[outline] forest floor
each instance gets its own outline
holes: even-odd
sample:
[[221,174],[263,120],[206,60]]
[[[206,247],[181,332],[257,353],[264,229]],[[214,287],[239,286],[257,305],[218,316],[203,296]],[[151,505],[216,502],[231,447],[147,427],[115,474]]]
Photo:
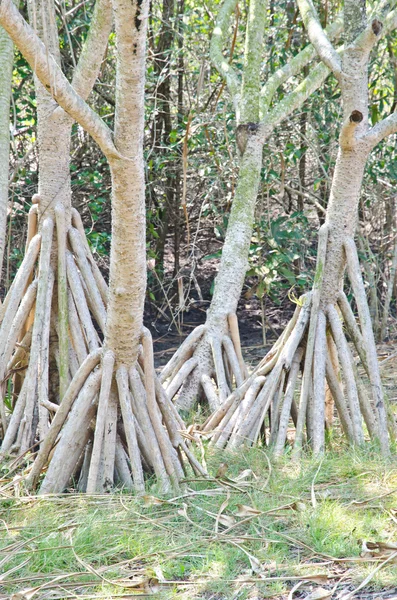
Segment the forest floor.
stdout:
[[[188,479],[185,490],[171,498],[159,499],[155,482],[148,482],[147,496],[137,498],[120,491],[110,495],[89,497],[73,493],[48,497],[26,496],[17,478],[4,476],[0,483],[0,599],[23,600],[99,599],[153,597],[161,599],[258,600],[269,598],[280,600],[337,600],[397,600],[397,464],[395,458],[385,460],[369,443],[365,449],[348,449],[335,433],[329,438],[329,449],[321,461],[306,456],[299,465],[293,462],[288,451],[278,463],[271,463],[266,451],[259,447],[233,453],[204,452],[211,480]],[[387,344],[379,348],[384,380],[390,397],[396,400],[397,358],[384,359],[393,354]]]
[[[188,479],[185,490],[171,498],[160,499],[155,482],[148,482],[147,495],[140,499],[119,491],[110,495],[89,497],[73,493],[47,497],[27,496],[18,478],[5,472],[0,480],[0,600],[43,600],[135,598],[226,600],[261,600],[269,597],[278,600],[351,600],[397,600],[397,470],[396,453],[390,461],[382,458],[376,448],[368,444],[364,450],[349,450],[335,432],[329,436],[327,453],[321,461],[306,456],[299,465],[292,461],[289,452],[276,464],[270,462],[266,449],[259,447],[231,453],[202,451],[212,480]],[[244,319],[240,321],[242,345],[246,361],[255,365],[275,340],[290,315],[279,316],[268,333],[268,344],[264,347],[258,305],[249,302],[244,305]],[[159,367],[168,360],[190,330],[205,319],[205,308],[196,307],[184,315],[182,336],[164,320],[145,318],[154,333],[156,362]],[[397,404],[397,360],[394,341],[378,347],[385,389],[393,405]]]
[[321,462],[305,458],[299,468],[286,456],[281,463],[271,466],[263,449],[255,448],[233,455],[213,454],[206,457],[213,480],[189,480],[185,491],[172,498],[159,500],[155,484],[142,499],[121,492],[105,496],[88,497],[73,494],[43,498],[18,495],[18,482],[3,486],[1,492],[0,566],[0,598],[15,600],[101,599],[147,597],[170,599],[236,600],[273,598],[280,600],[301,599],[311,600],[342,599],[389,600],[397,597],[397,464],[381,459],[375,450],[349,451],[340,447],[337,451],[329,452]]

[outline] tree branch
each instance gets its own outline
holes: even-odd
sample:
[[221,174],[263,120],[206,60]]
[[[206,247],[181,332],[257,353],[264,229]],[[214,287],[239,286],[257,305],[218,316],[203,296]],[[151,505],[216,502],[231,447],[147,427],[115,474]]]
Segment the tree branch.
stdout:
[[210,47],[210,57],[213,64],[217,70],[224,78],[237,111],[238,102],[240,91],[240,81],[235,71],[223,54],[223,48],[227,35],[230,18],[237,4],[238,0],[225,0],[218,13],[216,25],[211,38]]
[[[397,110],[395,112],[379,122],[366,133],[363,137],[364,140],[368,142],[370,149],[374,148],[376,145],[386,137],[397,132]],[[397,8],[388,14],[383,23],[382,31],[380,32],[379,37],[386,35],[397,28]]]
[[[317,53],[313,45],[311,43],[288,62],[288,63],[271,75],[262,88],[261,93],[261,112],[264,115],[270,105],[275,93],[280,86],[291,77],[297,75],[310,61],[314,59]],[[326,32],[330,39],[337,37],[343,30],[343,20],[342,16],[338,15],[334,22],[326,28]]]
[[268,114],[265,119],[261,124],[260,131],[267,132],[269,127],[273,130],[278,124],[286,118],[296,109],[302,105],[309,96],[321,86],[330,73],[329,69],[322,63],[319,63],[303,81],[291,92],[282,99]]
[[320,58],[329,69],[332,70],[336,77],[339,79],[342,73],[342,67],[340,58],[327,36],[321,25],[315,8],[311,0],[297,0],[302,19],[307,30],[309,38],[316,50]]
[[121,157],[113,142],[111,131],[102,120],[85,102],[75,91],[58,66],[54,58],[46,50],[44,45],[34,31],[26,22],[11,0],[1,0],[0,7],[0,23],[10,36],[30,65],[41,82],[62,108],[86,130],[98,144],[108,159]]
[[246,30],[246,39],[244,55],[244,60],[243,77],[241,89],[240,110],[240,117],[241,123],[245,123],[252,122],[257,123],[259,120],[260,98],[261,83],[260,79],[261,73],[263,39],[267,7],[267,0],[250,0],[248,19]]
[[397,133],[397,111],[392,114],[378,123],[373,127],[370,130],[363,138],[369,143],[371,149],[375,147],[378,143],[388,136]]
[[76,67],[73,74],[72,85],[76,92],[85,100],[92,90],[98,75],[112,27],[112,8],[110,0],[97,0],[94,9],[89,30]]

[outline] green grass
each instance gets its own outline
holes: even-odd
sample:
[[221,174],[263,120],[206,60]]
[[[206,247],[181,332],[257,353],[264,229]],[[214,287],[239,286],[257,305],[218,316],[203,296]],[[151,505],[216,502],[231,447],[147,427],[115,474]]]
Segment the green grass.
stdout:
[[[261,448],[240,450],[235,454],[218,453],[207,456],[208,469],[214,474],[221,462],[228,462],[227,481],[190,481],[184,496],[159,503],[120,493],[98,497],[68,495],[47,498],[33,497],[0,497],[0,598],[8,598],[29,588],[44,586],[31,596],[26,593],[15,598],[115,598],[154,594],[156,598],[205,599],[286,598],[294,585],[308,577],[293,597],[303,597],[320,586],[330,589],[337,584],[334,597],[357,587],[380,563],[360,559],[361,541],[397,543],[397,493],[386,494],[397,489],[397,468],[394,462],[382,459],[375,450],[329,453],[321,462],[304,458],[299,467],[287,456],[269,469],[269,462]],[[366,598],[380,590],[397,588],[397,571],[394,563],[380,569],[366,586]],[[228,532],[220,520],[216,533],[216,518],[223,504],[223,512],[233,526]],[[241,504],[262,512],[244,518],[236,515],[241,509]],[[254,474],[239,482],[238,475],[248,469]],[[157,496],[154,486],[147,494]]]

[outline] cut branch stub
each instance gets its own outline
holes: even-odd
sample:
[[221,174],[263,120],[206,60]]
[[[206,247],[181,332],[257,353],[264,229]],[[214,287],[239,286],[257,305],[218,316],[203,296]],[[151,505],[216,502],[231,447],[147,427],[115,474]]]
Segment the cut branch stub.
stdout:
[[374,19],[371,24],[372,29],[373,33],[377,36],[379,36],[382,31],[383,27],[383,23],[377,19]]
[[350,117],[349,118],[352,123],[358,123],[362,122],[363,118],[363,114],[359,111],[358,110],[354,110],[350,115]]

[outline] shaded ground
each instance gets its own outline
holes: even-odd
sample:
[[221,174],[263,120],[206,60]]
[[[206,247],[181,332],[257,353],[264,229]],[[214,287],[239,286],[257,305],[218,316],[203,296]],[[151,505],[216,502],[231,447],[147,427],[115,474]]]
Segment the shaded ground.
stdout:
[[93,497],[71,495],[45,498],[17,496],[22,490],[16,481],[1,480],[0,566],[0,598],[18,600],[34,598],[42,600],[154,597],[166,600],[176,599],[237,600],[274,598],[278,600],[301,599],[314,600],[359,598],[369,600],[397,598],[397,468],[395,462],[382,460],[375,451],[345,451],[341,445],[337,454],[329,452],[321,462],[305,459],[299,469],[287,456],[277,465],[271,465],[262,449],[258,448],[235,454],[207,454],[208,467],[214,477],[211,481],[188,480],[186,491],[166,501],[157,498],[155,485],[141,500],[122,493]]

